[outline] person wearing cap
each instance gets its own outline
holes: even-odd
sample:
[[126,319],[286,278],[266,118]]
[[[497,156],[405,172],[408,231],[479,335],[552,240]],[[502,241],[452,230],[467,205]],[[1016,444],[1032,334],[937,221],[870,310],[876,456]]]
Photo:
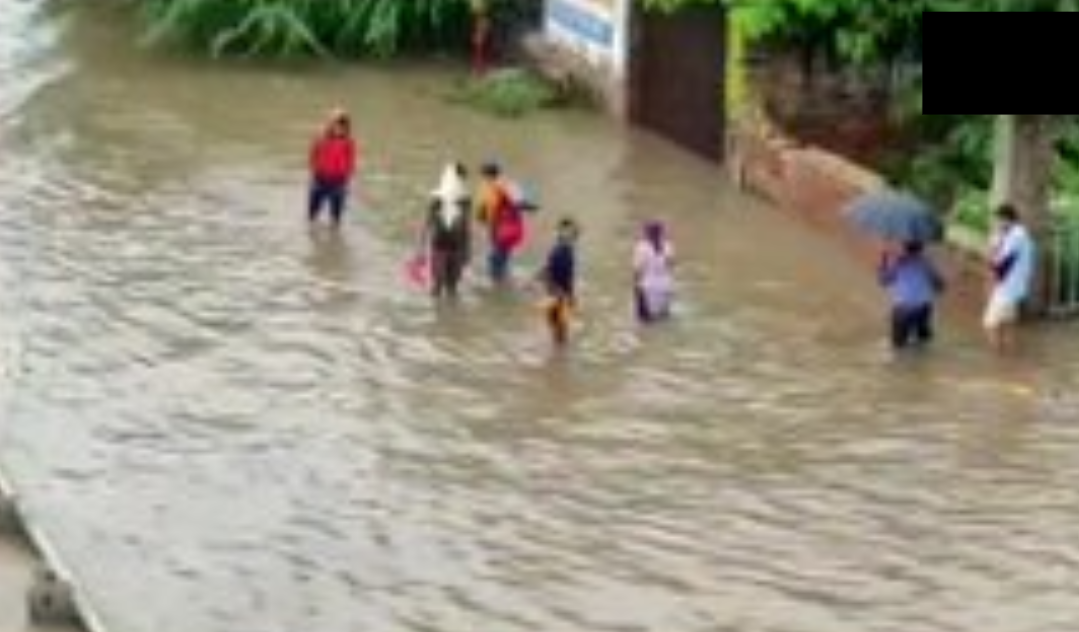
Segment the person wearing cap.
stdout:
[[308,210],[308,218],[311,223],[317,222],[324,208],[328,207],[333,225],[339,228],[344,214],[348,190],[356,169],[358,158],[356,144],[352,136],[350,118],[344,110],[336,109],[332,113],[324,130],[312,143],[309,156],[309,165],[311,173]]
[[526,228],[522,209],[515,201],[508,185],[503,177],[501,167],[496,163],[491,162],[483,166],[481,170],[482,178],[480,191],[477,197],[477,214],[479,221],[487,226],[489,241],[488,271],[493,284],[500,285],[509,280],[511,262],[513,254],[524,242]]

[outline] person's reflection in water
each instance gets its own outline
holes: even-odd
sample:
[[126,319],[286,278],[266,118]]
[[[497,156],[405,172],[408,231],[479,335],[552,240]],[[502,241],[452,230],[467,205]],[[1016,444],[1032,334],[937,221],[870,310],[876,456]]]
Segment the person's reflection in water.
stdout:
[[340,232],[314,229],[310,233],[312,249],[308,259],[308,264],[316,275],[331,281],[342,282],[348,280],[350,271],[351,253],[347,240]]
[[347,240],[340,231],[315,229],[310,232],[311,250],[305,261],[314,281],[327,292],[316,301],[324,306],[338,303],[342,307],[350,302],[355,296],[352,286],[352,252]]

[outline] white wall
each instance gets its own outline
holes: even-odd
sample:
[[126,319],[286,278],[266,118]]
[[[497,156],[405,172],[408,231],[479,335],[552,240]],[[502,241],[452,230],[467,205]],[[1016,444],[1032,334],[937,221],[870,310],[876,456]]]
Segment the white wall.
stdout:
[[628,68],[629,34],[632,0],[546,0],[544,29],[548,40],[580,55],[598,67],[609,69],[616,80],[625,80]]

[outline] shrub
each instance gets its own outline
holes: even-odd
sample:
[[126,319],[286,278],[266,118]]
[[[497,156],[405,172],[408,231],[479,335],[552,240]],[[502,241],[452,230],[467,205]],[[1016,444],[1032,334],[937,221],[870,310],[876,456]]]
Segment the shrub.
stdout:
[[563,97],[555,87],[534,72],[520,69],[508,69],[492,73],[482,78],[472,78],[461,84],[458,92],[451,96],[452,100],[468,104],[498,116],[508,118],[516,118],[537,110],[558,105],[564,101]]

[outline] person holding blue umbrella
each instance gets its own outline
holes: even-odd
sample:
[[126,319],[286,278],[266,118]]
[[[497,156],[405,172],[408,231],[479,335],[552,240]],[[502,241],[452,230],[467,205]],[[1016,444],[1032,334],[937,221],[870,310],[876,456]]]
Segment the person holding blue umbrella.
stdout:
[[924,245],[916,240],[904,244],[899,252],[885,250],[878,271],[879,281],[888,292],[892,302],[890,339],[894,349],[901,350],[915,345],[922,346],[929,344],[934,338],[933,320],[936,300],[945,287],[943,278],[932,261],[924,252]]
[[878,280],[891,298],[890,337],[893,348],[898,350],[930,344],[934,337],[934,319],[935,303],[946,287],[943,278],[926,252],[926,244],[942,240],[944,236],[943,224],[929,206],[913,196],[887,191],[866,195],[856,200],[846,209],[846,217],[858,229],[889,244],[899,244],[885,249],[878,267]]

